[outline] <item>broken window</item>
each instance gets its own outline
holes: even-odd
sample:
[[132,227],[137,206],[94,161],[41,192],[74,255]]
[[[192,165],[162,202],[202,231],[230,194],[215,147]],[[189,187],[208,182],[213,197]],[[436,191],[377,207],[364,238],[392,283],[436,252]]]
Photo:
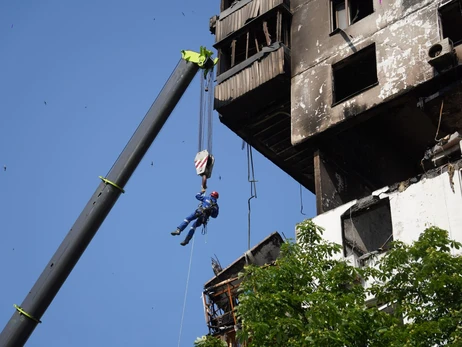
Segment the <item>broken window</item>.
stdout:
[[221,5],[221,12],[222,12],[230,7],[234,4],[240,1],[241,0],[222,0]]
[[360,257],[376,251],[380,252],[388,249],[393,239],[393,233],[389,199],[380,199],[377,197],[371,196],[360,200],[342,215],[342,227],[344,251],[345,258],[352,255]]
[[290,30],[290,18],[278,10],[274,15],[263,21],[255,22],[239,35],[233,38],[230,43],[228,40],[219,50],[219,62],[218,75],[226,71],[257,53],[261,51],[264,47],[269,46],[275,42],[281,42],[289,48]]
[[461,44],[462,42],[462,5],[460,0],[456,0],[449,3],[439,8],[439,12],[441,20],[442,26],[442,30],[443,38],[448,38],[452,41],[454,45]]
[[333,103],[334,105],[362,92],[367,89],[372,87],[378,83],[375,44],[373,44],[355,53],[347,58],[332,66],[333,72]]
[[336,29],[344,29],[350,25],[355,23],[360,20],[373,13],[373,0],[331,0],[332,31]]

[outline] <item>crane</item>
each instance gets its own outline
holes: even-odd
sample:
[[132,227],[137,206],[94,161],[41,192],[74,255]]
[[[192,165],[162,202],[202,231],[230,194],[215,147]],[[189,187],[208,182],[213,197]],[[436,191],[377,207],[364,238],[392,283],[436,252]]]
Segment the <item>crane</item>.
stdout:
[[20,306],[14,305],[16,310],[0,334],[0,347],[19,347],[25,344],[56,295],[118,199],[120,195],[124,193],[124,187],[139,164],[199,69],[211,70],[217,62],[218,58],[212,58],[213,53],[202,46],[199,52],[183,50],[181,59],[137,129],[105,178],[100,176],[101,182],[70,230]]

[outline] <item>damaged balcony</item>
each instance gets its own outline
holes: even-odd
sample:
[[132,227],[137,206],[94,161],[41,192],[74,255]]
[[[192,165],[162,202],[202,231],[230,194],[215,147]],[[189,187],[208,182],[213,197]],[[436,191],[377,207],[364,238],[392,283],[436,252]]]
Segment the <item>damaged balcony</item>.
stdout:
[[287,1],[279,0],[264,1],[260,0],[247,1],[241,0],[221,13],[215,24],[216,40],[215,48],[218,50],[219,62],[214,106],[224,121],[228,117],[235,119],[247,114],[257,112],[268,105],[267,100],[280,100],[283,95],[287,101],[290,96],[290,12],[287,6]]
[[239,1],[222,1],[222,12],[219,17],[211,19],[211,31],[216,34],[216,47],[220,58],[217,73],[217,84],[215,90],[214,107],[220,115],[221,122],[310,190],[314,192],[313,175],[312,152],[303,146],[293,147],[291,143],[291,124],[290,109],[291,75],[290,30],[292,16],[289,9],[290,5],[288,0],[243,0]]
[[238,325],[235,314],[235,309],[239,302],[238,297],[238,290],[241,280],[238,275],[243,269],[245,265],[250,264],[261,266],[273,263],[279,255],[281,245],[283,241],[279,233],[274,232],[254,247],[248,251],[226,268],[216,273],[215,277],[205,283],[203,295],[205,318],[210,334],[216,336],[221,335],[223,340],[225,340],[229,346],[237,346],[235,331]]

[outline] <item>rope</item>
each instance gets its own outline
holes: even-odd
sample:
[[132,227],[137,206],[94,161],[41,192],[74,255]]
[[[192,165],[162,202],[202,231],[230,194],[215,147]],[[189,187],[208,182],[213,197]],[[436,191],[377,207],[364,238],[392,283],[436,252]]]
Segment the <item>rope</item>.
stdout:
[[256,183],[254,171],[254,166],[253,159],[252,148],[247,142],[247,153],[248,175],[248,182],[250,182],[250,197],[248,200],[248,249],[250,250],[251,228],[251,201],[253,198],[257,198]]
[[193,236],[191,247],[191,251],[189,264],[187,278],[186,283],[184,300],[182,314],[180,326],[180,329],[178,343],[178,347],[180,347],[181,337],[185,312],[187,296],[188,289],[190,276],[192,260],[193,255],[194,243],[194,238]]

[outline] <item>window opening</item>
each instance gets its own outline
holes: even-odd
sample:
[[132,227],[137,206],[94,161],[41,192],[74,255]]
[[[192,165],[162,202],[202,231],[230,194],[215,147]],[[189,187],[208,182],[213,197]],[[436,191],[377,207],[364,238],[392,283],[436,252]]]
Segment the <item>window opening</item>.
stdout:
[[337,104],[374,86],[378,83],[375,44],[372,44],[347,58],[332,66],[333,74],[333,86],[334,90],[333,95],[333,105]]
[[346,212],[342,216],[342,232],[345,258],[354,254],[360,257],[375,251],[384,251],[388,249],[393,239],[393,231],[389,199],[387,198],[375,201],[369,197],[367,202],[360,201]]
[[331,0],[332,31],[336,29],[344,29],[353,24],[366,17],[374,12],[372,0]]
[[462,6],[461,1],[458,0],[450,2],[450,3],[440,7],[439,12],[442,25],[442,30],[443,38],[448,38],[452,41],[454,45],[462,44]]
[[289,18],[285,17],[282,12],[278,11],[275,15],[264,21],[261,21],[249,27],[248,30],[242,33],[225,46],[219,49],[219,68],[218,75],[226,71],[244,61],[260,51],[265,47],[270,45],[278,40],[289,47],[290,32],[290,23],[288,23]]

